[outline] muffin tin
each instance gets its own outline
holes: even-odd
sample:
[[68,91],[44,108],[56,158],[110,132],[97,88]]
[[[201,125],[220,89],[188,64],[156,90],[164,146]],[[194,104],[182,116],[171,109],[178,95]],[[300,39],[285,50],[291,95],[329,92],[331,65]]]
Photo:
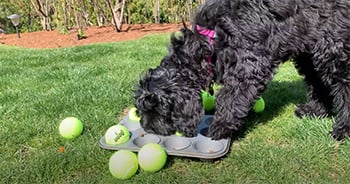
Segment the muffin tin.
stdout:
[[99,146],[104,149],[113,150],[128,150],[138,152],[140,148],[144,145],[148,143],[157,143],[163,146],[169,155],[188,157],[192,157],[206,159],[212,159],[219,158],[227,154],[230,148],[231,138],[223,139],[215,141],[208,137],[206,137],[210,123],[213,121],[214,117],[210,115],[203,116],[197,129],[197,136],[190,138],[176,135],[164,136],[146,133],[141,126],[139,122],[133,122],[129,120],[128,116],[118,123],[125,126],[129,129],[131,136],[128,142],[122,144],[114,145],[107,145],[103,136],[99,142]]

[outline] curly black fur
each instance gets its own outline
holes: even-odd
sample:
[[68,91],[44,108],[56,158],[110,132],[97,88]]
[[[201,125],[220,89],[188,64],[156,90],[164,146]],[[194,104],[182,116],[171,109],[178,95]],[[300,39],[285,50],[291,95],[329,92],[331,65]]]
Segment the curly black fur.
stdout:
[[[300,117],[305,116],[327,116],[334,108],[335,112],[335,122],[332,134],[335,139],[342,139],[350,135],[350,31],[350,2],[346,0],[208,0],[198,10],[194,18],[193,24],[210,29],[215,30],[216,34],[214,41],[215,68],[216,81],[224,86],[216,96],[216,104],[215,119],[210,126],[209,135],[214,139],[226,138],[239,129],[257,97],[264,91],[268,82],[272,80],[276,70],[282,62],[292,58],[299,73],[305,76],[305,82],[308,88],[307,102],[297,108],[296,115]],[[180,62],[190,63],[188,70],[201,74],[198,70],[194,70],[192,64],[202,60],[194,60],[188,56],[188,52],[181,53],[173,51],[165,59],[168,63],[177,62],[179,57],[187,57]],[[193,37],[184,37],[182,42],[186,43],[199,42],[198,45],[202,45],[208,42],[202,35],[193,35]],[[177,90],[183,91],[188,97],[189,87],[195,91],[199,90],[198,84],[189,85],[184,83]],[[203,111],[196,111],[186,112],[182,111],[179,115],[184,114],[199,117]],[[176,125],[179,130],[181,126],[187,126],[187,121],[178,121]],[[198,54],[204,52],[198,48],[192,51]],[[193,98],[192,104],[198,104],[199,98]],[[184,65],[182,69],[178,69],[178,75],[187,74],[182,72]],[[164,131],[165,127],[159,124],[158,128]]]
[[213,54],[213,48],[204,38],[193,32],[185,27],[181,31],[181,35],[177,36],[174,33],[171,38],[171,42],[168,55],[162,60],[160,66],[154,69],[149,69],[140,81],[139,85],[135,94],[135,105],[138,109],[138,113],[141,118],[141,124],[145,131],[151,133],[155,133],[161,135],[169,135],[173,134],[177,131],[182,133],[188,137],[195,136],[197,127],[204,112],[201,102],[200,91],[208,86],[211,80],[212,75],[207,68],[213,67],[209,63],[205,62],[205,58]]

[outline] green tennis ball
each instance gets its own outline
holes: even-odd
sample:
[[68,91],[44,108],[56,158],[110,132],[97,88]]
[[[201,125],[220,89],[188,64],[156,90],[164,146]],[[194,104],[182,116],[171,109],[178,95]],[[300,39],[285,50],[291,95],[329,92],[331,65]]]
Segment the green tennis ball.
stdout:
[[116,178],[121,179],[128,179],[132,177],[137,172],[138,168],[138,162],[136,154],[128,150],[121,150],[116,152],[111,156],[111,157],[109,161],[109,170],[112,175]]
[[257,113],[260,113],[264,111],[265,107],[265,103],[263,98],[261,97],[259,97],[256,101],[253,107],[253,111]]
[[118,124],[111,127],[106,131],[105,136],[105,143],[109,145],[123,144],[123,143],[127,142],[130,138],[130,133],[128,129],[123,125]]
[[211,95],[206,91],[202,91],[201,95],[202,101],[203,106],[205,111],[209,111],[214,109],[215,107],[215,97]]
[[214,94],[217,94],[219,90],[223,87],[223,85],[215,83],[213,85]]
[[77,137],[82,133],[83,129],[83,123],[78,119],[74,117],[67,117],[60,123],[59,128],[59,132],[62,137],[68,139],[72,139]]
[[182,137],[183,135],[183,133],[181,133],[177,131],[176,130],[175,135],[178,136]]
[[139,164],[142,169],[146,171],[152,172],[156,172],[163,168],[166,162],[167,158],[167,154],[164,148],[158,144],[154,143],[150,143],[143,146],[142,146],[138,153],[138,158]]
[[135,122],[139,122],[140,121],[140,117],[138,116],[136,112],[137,112],[137,108],[136,107],[132,107],[129,112],[128,115],[130,121]]

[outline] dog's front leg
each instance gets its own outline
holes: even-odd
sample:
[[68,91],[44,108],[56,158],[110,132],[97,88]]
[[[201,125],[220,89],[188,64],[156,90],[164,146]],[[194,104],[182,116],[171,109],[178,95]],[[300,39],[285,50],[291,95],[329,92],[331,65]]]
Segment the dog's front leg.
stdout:
[[189,91],[183,90],[180,94],[175,96],[173,102],[174,104],[172,112],[171,118],[177,131],[181,133],[186,137],[191,137],[196,136],[196,134],[197,128],[200,122],[201,117],[204,115],[204,110],[201,101],[200,95],[195,92],[197,91]]
[[261,56],[257,56],[252,53],[253,52],[241,51],[236,52],[244,54],[237,56],[237,62],[235,67],[230,63],[226,64],[223,76],[224,87],[218,92],[216,99],[216,105],[215,118],[209,129],[209,135],[212,139],[216,140],[229,137],[231,133],[237,131],[243,123],[243,118],[246,117],[254,102],[264,89],[266,85],[272,78],[275,70],[278,66],[279,63],[275,63],[268,60],[267,57]]

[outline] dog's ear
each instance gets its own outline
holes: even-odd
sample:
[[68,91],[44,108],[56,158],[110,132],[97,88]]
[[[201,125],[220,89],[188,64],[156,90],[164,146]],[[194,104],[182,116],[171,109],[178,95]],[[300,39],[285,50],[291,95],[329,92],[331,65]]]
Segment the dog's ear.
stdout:
[[142,94],[136,101],[136,105],[139,110],[144,111],[149,111],[153,109],[159,102],[157,95],[150,93],[146,94]]
[[158,104],[166,104],[167,102],[166,97],[167,99],[167,95],[163,93],[164,89],[166,89],[169,81],[172,78],[171,73],[169,70],[163,67],[159,67],[152,69],[153,68],[148,69],[146,73],[144,74],[139,82],[139,83],[134,94],[134,99],[136,99],[135,104],[140,111],[148,111],[152,110],[158,106]]
[[182,30],[180,30],[185,38],[189,36],[191,36],[195,33],[185,25],[185,24],[184,22],[184,27],[180,29]]
[[187,32],[187,34],[193,34],[193,31],[187,27],[185,20],[183,16],[181,16],[182,20],[183,28],[182,26],[181,31],[184,35],[185,37]]

